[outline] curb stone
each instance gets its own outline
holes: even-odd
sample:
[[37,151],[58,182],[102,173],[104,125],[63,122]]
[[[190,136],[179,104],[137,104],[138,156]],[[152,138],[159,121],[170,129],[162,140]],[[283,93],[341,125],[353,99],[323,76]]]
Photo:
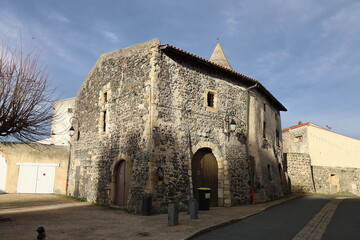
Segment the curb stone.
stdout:
[[187,237],[182,239],[183,240],[190,240],[203,234],[222,227],[235,223],[247,218],[258,214],[273,207],[275,207],[289,201],[297,199],[306,195],[293,195],[289,197],[284,199],[279,199],[278,201],[274,201],[272,204],[257,211],[253,213],[243,216],[239,218],[235,218],[228,220],[225,221],[221,223],[205,227]]

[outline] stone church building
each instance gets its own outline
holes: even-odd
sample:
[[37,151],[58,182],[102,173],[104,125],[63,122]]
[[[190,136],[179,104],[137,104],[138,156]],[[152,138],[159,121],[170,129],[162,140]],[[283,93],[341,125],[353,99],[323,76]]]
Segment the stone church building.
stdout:
[[282,196],[288,187],[282,166],[282,144],[280,111],[286,111],[285,107],[258,81],[233,70],[218,43],[209,61],[173,46],[161,43],[158,38],[149,41],[101,55],[79,90],[76,100],[73,123],[75,133],[71,139],[71,157],[69,175],[68,195],[103,204],[112,204],[139,211],[144,193],[152,197],[152,208],[154,212],[162,212],[169,202],[177,202],[182,209],[186,209],[187,201],[191,198],[198,198],[198,187],[211,187],[211,206],[231,206],[258,201],[267,201]]

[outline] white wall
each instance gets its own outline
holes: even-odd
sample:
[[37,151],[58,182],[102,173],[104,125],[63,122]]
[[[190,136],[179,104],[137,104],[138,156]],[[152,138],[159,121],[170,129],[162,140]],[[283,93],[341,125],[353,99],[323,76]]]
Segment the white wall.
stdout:
[[[70,136],[69,135],[69,130],[71,126],[70,122],[73,115],[75,104],[75,97],[70,98],[58,101],[54,103],[54,109],[51,130],[51,134],[50,138],[44,139],[36,142],[43,144],[64,145],[69,145]],[[77,127],[76,123],[74,127]]]
[[0,193],[5,193],[6,180],[7,172],[7,163],[4,157],[0,155]]
[[345,136],[328,130],[312,125],[309,128],[309,133],[308,137],[309,141],[309,151],[312,161],[312,165],[317,166],[341,167],[360,168],[360,140]]

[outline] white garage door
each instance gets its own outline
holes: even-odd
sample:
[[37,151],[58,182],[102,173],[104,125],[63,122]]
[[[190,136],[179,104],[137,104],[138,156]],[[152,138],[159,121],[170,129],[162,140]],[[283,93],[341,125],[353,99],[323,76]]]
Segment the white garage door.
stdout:
[[7,167],[7,163],[4,157],[0,155],[0,193],[5,193],[6,179]]
[[60,165],[58,164],[34,163],[17,163],[19,166],[19,175],[17,189],[17,193],[53,193],[54,184],[55,178],[55,168]]

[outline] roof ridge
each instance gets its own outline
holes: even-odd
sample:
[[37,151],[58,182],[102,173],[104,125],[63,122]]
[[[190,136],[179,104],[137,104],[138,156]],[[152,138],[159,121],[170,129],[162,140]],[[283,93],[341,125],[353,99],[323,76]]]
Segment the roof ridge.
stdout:
[[160,46],[168,46],[175,49],[188,54],[205,61],[222,68],[224,69],[240,75],[261,84],[260,81],[257,80],[253,78],[241,73],[234,70],[218,64],[214,62],[204,58],[192,53],[185,50],[179,48],[173,45],[169,44],[160,44]]
[[280,131],[287,131],[288,130],[297,128],[308,125],[308,126],[314,123],[310,122],[305,122],[307,123],[303,123],[289,127],[283,129]]

